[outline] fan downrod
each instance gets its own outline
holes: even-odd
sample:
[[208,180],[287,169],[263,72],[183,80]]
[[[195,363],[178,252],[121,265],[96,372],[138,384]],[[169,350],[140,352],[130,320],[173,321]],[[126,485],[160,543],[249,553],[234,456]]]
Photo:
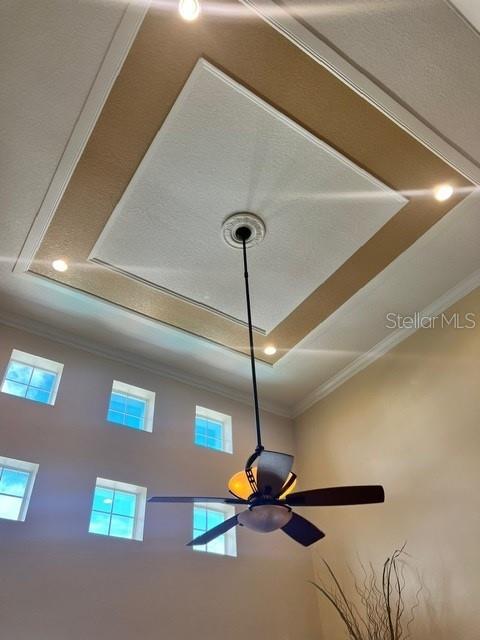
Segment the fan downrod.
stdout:
[[252,231],[250,227],[245,226],[241,226],[236,229],[234,233],[234,237],[240,242],[246,241],[245,242],[247,243],[250,238],[252,234]]

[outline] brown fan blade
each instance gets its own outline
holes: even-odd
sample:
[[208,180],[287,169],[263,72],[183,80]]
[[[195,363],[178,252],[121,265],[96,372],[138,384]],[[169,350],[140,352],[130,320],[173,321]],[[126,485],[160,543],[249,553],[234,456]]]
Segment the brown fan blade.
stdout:
[[292,468],[294,458],[291,455],[272,451],[264,450],[260,455],[257,466],[257,475],[256,482],[259,492],[274,497],[279,496]]
[[189,497],[181,496],[183,497],[167,496],[155,496],[148,498],[147,502],[170,503],[197,503],[195,502],[203,503],[236,504],[248,504],[247,500],[237,498],[209,497]]
[[293,514],[291,520],[281,529],[293,539],[304,546],[309,546],[324,537],[325,537],[325,534],[313,524],[298,514]]
[[197,546],[204,545],[208,543],[217,537],[225,533],[232,528],[238,524],[238,517],[239,516],[235,515],[216,526],[211,529],[193,540],[189,542],[187,546]]
[[385,497],[382,485],[360,485],[354,486],[334,487],[310,490],[290,494],[285,498],[285,502],[290,506],[333,506],[362,504],[379,503],[384,502]]

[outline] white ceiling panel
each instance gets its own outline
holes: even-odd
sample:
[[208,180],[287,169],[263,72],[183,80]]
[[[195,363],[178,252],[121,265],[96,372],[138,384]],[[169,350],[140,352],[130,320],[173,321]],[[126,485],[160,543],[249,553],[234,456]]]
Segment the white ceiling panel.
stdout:
[[158,133],[90,256],[155,286],[243,321],[245,316],[240,253],[233,250],[221,240],[221,223],[229,215],[238,211],[252,211],[264,219],[268,231],[264,242],[251,250],[252,291],[255,309],[254,324],[269,332],[337,269],[405,204],[405,199],[284,116],[207,62],[199,60],[168,117]]

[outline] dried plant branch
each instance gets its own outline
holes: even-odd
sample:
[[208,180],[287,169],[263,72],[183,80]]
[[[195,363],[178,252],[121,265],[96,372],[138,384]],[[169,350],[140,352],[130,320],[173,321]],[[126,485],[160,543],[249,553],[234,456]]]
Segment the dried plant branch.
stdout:
[[383,563],[380,577],[371,562],[367,567],[359,560],[362,576],[360,582],[348,566],[356,596],[355,600],[348,596],[332,568],[327,561],[323,560],[328,584],[322,581],[312,583],[322,595],[334,608],[344,625],[350,640],[409,640],[411,636],[410,629],[415,617],[415,611],[419,605],[419,598],[422,587],[415,594],[414,603],[408,611],[408,618],[405,622],[405,599],[404,594],[406,586],[404,557],[406,555],[405,544],[397,550]]

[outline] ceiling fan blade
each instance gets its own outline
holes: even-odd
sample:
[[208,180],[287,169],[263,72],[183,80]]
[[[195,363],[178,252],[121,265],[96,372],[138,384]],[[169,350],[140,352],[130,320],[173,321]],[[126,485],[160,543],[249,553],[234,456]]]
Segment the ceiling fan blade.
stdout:
[[282,529],[283,531],[293,539],[304,546],[308,546],[325,537],[325,534],[313,524],[298,514],[293,514],[290,520]]
[[189,497],[181,496],[183,497],[167,496],[155,496],[148,498],[147,502],[170,503],[208,503],[241,504],[248,504],[247,500],[237,498],[209,497]]
[[187,546],[195,546],[204,545],[208,543],[219,536],[225,533],[229,530],[234,527],[238,524],[238,517],[239,516],[235,515],[213,528],[189,542]]
[[258,460],[256,482],[259,492],[263,494],[267,494],[273,497],[279,496],[292,468],[294,457],[288,454],[265,450],[263,450]]
[[333,506],[362,504],[379,503],[384,502],[385,496],[383,487],[380,485],[360,485],[356,486],[334,487],[310,490],[301,492],[292,493],[285,498],[285,502],[290,506]]

